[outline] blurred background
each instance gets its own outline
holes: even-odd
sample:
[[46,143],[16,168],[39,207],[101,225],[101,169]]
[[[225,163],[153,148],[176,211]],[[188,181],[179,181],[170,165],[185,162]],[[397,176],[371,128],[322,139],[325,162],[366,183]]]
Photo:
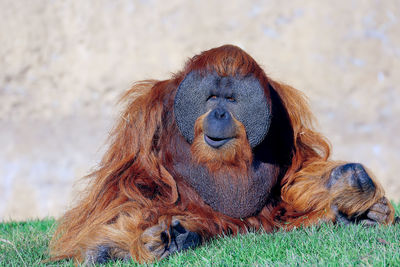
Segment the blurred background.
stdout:
[[333,146],[333,159],[360,162],[369,167],[383,184],[390,199],[400,201],[400,81],[400,2],[396,0],[283,1],[279,0],[261,1],[163,0],[54,1],[0,0],[0,144],[0,220],[14,220],[61,215],[76,198],[75,192],[83,186],[77,180],[91,171],[101,157],[109,131],[120,111],[116,103],[119,97],[134,81],[151,78],[165,79],[182,67],[186,59],[204,50],[228,43],[240,46],[258,61],[270,77],[287,83],[305,92],[319,123],[319,128],[330,140]]

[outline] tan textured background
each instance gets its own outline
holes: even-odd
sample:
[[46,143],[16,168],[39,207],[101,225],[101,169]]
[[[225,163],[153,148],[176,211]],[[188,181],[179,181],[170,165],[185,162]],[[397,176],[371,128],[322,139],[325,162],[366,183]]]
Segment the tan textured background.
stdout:
[[270,76],[290,84],[306,92],[319,121],[321,130],[333,142],[333,158],[364,163],[374,171],[384,185],[390,199],[400,199],[400,95],[400,2],[396,0],[374,1],[348,0],[326,1],[258,1],[254,0],[240,1],[183,0],[155,1],[25,1],[1,0],[0,5],[0,141],[0,220],[17,219],[60,215],[74,198],[73,181],[89,172],[101,156],[103,143],[118,111],[116,104],[119,95],[136,80],[148,78],[167,79],[171,72],[179,70],[187,58],[203,50],[227,43],[239,45],[251,54],[265,69]]

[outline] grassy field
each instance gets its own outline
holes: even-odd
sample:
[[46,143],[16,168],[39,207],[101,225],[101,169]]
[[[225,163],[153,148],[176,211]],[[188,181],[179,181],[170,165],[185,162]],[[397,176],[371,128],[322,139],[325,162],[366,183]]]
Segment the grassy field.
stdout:
[[[205,245],[196,249],[177,254],[163,261],[153,264],[157,266],[184,266],[188,265],[197,266],[260,266],[270,265],[279,266],[306,266],[310,265],[317,266],[352,266],[356,265],[367,266],[400,266],[400,224],[392,226],[382,226],[367,228],[359,225],[343,226],[327,224],[318,226],[286,232],[277,232],[273,234],[255,233],[233,237],[223,237],[213,240]],[[55,227],[53,219],[22,222],[10,222],[0,224],[0,266],[31,266],[46,265],[40,262],[48,257],[47,246]],[[107,266],[138,266],[134,263],[112,262]],[[52,264],[59,266],[73,266],[73,261],[63,261]],[[396,208],[396,215],[400,212],[400,203]]]

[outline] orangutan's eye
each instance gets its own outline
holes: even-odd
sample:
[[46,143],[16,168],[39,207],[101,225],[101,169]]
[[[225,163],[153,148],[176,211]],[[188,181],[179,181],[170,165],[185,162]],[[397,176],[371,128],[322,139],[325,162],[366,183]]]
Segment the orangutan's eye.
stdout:
[[207,102],[209,100],[214,100],[218,98],[219,97],[215,95],[211,95],[207,98]]
[[232,97],[226,97],[225,99],[229,101],[230,102],[235,102],[235,98],[231,96]]

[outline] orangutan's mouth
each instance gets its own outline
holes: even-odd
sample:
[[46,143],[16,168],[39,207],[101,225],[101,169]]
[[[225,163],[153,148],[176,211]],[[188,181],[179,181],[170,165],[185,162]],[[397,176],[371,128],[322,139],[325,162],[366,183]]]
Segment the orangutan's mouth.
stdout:
[[206,135],[204,135],[204,139],[206,143],[210,146],[214,148],[218,148],[224,145],[228,142],[234,138],[232,137],[227,137],[221,138],[217,137],[213,137]]

